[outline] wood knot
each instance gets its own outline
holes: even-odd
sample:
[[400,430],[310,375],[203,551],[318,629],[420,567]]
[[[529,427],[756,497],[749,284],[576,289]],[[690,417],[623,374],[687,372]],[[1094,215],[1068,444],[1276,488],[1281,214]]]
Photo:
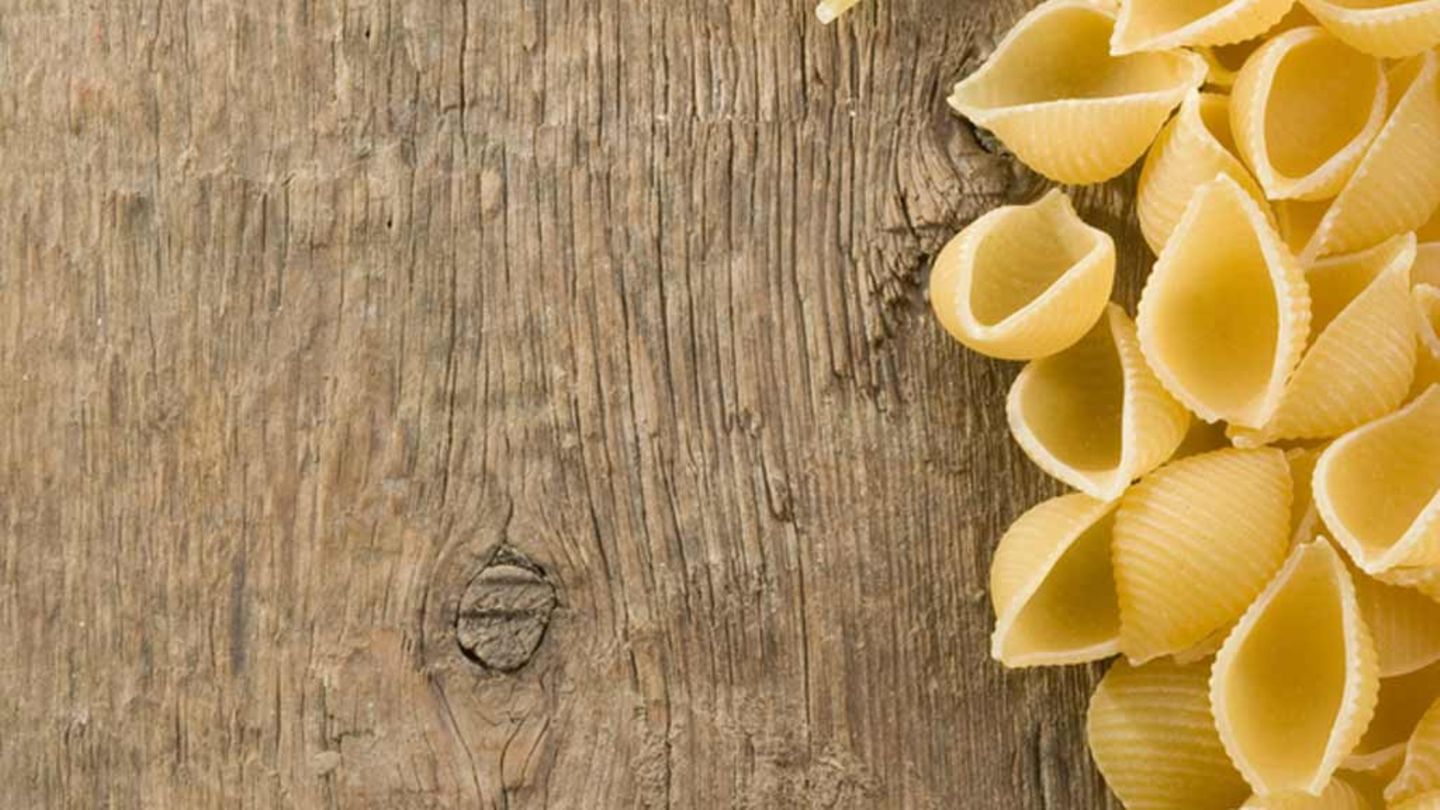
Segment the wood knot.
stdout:
[[471,580],[461,599],[456,619],[457,640],[467,657],[486,668],[504,672],[516,671],[530,661],[542,641],[557,600],[555,589],[541,568],[514,549],[502,546],[483,569]]

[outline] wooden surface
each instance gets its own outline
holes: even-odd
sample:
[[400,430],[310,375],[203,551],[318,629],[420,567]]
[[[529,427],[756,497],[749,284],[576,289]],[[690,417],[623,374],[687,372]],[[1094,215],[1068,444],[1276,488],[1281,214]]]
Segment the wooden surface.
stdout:
[[[1081,741],[1083,706],[1099,667],[1007,674],[987,658],[986,571],[994,539],[1021,509],[1060,489],[1034,472],[1005,434],[1001,399],[1017,367],[976,358],[938,332],[922,298],[927,263],[947,235],[993,204],[1036,197],[1043,184],[982,146],[942,99],[1024,9],[1022,1],[871,0],[833,27],[818,26],[808,4],[707,0],[166,1],[0,0],[0,738],[5,808],[535,808],[1088,808],[1108,805]],[[1125,239],[1126,291],[1145,260],[1121,184],[1076,192],[1086,216]]]

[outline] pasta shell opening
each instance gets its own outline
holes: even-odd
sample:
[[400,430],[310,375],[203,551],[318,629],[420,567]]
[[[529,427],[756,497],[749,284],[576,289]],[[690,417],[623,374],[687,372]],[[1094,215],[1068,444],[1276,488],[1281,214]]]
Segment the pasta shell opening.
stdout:
[[1373,645],[1360,615],[1349,571],[1324,539],[1296,547],[1274,579],[1245,614],[1217,655],[1211,681],[1211,698],[1220,737],[1237,768],[1259,795],[1293,792],[1319,795],[1339,765],[1357,744],[1371,718],[1377,698],[1378,678]]
[[1236,43],[1258,36],[1279,22],[1293,4],[1294,0],[1122,0],[1120,13],[1111,44],[1112,51],[1117,54],[1159,50],[1188,46]]
[[1380,581],[1356,571],[1353,578],[1361,611],[1375,644],[1379,672],[1382,678],[1390,678],[1424,669],[1440,660],[1440,604],[1414,589]]
[[1397,803],[1440,791],[1440,700],[1429,706],[1419,720],[1406,744],[1404,758],[1399,772],[1385,790],[1385,797],[1388,802]]
[[1139,158],[1185,93],[1203,83],[1205,64],[1198,55],[1177,51],[1114,56],[1108,47],[1115,23],[1114,11],[1080,0],[1049,0],[1022,18],[997,46],[992,56],[979,70],[956,85],[948,102],[972,122],[991,130],[1025,164],[1052,179],[1067,183],[1095,183],[1117,176]]
[[1079,493],[1046,501],[1024,513],[1003,536],[997,548],[991,571],[991,593],[997,619],[992,641],[992,656],[1010,667],[1080,663],[1108,657],[1118,651],[1119,614],[1109,556],[1115,504],[1097,501]]
[[1273,26],[1261,35],[1239,42],[1203,47],[1197,49],[1206,62],[1208,70],[1206,83],[1221,88],[1227,88],[1233,85],[1235,77],[1248,59],[1267,39],[1285,31],[1298,27],[1318,24],[1303,6],[1297,2],[1290,6],[1290,10]]
[[1082,222],[1064,193],[1056,189],[1031,205],[1001,207],[984,215],[962,230],[944,247],[935,262],[930,285],[932,304],[942,326],[959,341],[982,354],[1008,359],[1031,359],[1059,352],[1076,342],[1093,326],[1104,310],[1114,281],[1115,247],[1109,235]]
[[1142,351],[1161,382],[1173,396],[1206,421],[1226,420],[1245,427],[1265,424],[1278,405],[1285,382],[1301,355],[1308,331],[1309,301],[1303,274],[1258,205],[1231,179],[1223,176],[1198,189],[1156,263],[1141,297],[1137,322]]
[[1403,758],[1405,743],[1411,736],[1425,711],[1440,697],[1440,663],[1435,663],[1414,671],[1380,679],[1375,712],[1362,737],[1343,765],[1350,770],[1381,770]]
[[1324,26],[1352,48],[1378,57],[1401,58],[1413,55],[1440,43],[1440,3],[1435,0],[1300,0]]
[[1349,48],[1317,26],[1291,29],[1264,44],[1246,63],[1236,78],[1231,103],[1232,126],[1240,153],[1271,199],[1322,199],[1337,194],[1384,123],[1387,99],[1386,78],[1379,60]]
[[1322,453],[1315,472],[1315,501],[1324,522],[1360,569],[1372,574],[1397,567],[1440,564],[1440,459],[1440,387],[1432,387],[1413,402],[1394,413],[1356,429],[1336,440]]
[[1190,420],[1188,412],[1165,392],[1141,357],[1134,325],[1120,307],[1111,303],[1102,319],[1078,342],[1060,353],[1033,361],[1018,375],[1007,399],[1007,417],[1018,444],[1046,473],[1102,501],[1118,498],[1131,481],[1167,460],[1185,436]]

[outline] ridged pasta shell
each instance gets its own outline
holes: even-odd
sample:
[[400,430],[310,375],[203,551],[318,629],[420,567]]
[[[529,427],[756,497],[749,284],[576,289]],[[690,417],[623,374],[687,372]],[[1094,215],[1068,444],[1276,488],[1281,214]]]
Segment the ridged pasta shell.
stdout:
[[1143,154],[1172,110],[1204,80],[1205,64],[1197,54],[1180,51],[1111,56],[1108,43],[1115,27],[1115,11],[1080,0],[1049,0],[1028,13],[1003,38],[988,61],[979,70],[956,85],[948,103],[971,121],[992,131],[1025,165],[1058,182],[1077,184],[1102,182],[1120,174]]
[[1223,174],[1232,178],[1263,207],[1264,195],[1234,151],[1234,142],[1230,132],[1228,97],[1219,94],[1194,92],[1187,96],[1176,116],[1162,129],[1146,158],[1139,179],[1136,199],[1137,213],[1142,233],[1154,252],[1160,252],[1197,188]]
[[1308,245],[1330,204],[1330,200],[1309,201],[1293,200],[1276,200],[1272,204],[1281,237],[1285,243],[1297,257]]
[[1423,794],[1401,802],[1390,805],[1391,810],[1440,810],[1440,790]]
[[1230,810],[1245,798],[1249,790],[1227,758],[1212,722],[1208,690],[1208,662],[1182,666],[1164,659],[1138,667],[1120,659],[1108,671],[1091,698],[1086,723],[1091,756],[1113,792],[1129,810]]
[[1238,72],[1250,56],[1271,37],[1293,28],[1318,24],[1314,17],[1297,1],[1276,24],[1260,35],[1243,41],[1229,44],[1197,47],[1196,52],[1200,54],[1207,64],[1207,84],[1221,88],[1231,87]]
[[1337,194],[1384,123],[1387,99],[1386,78],[1379,60],[1352,50],[1320,28],[1312,26],[1287,30],[1258,49],[1238,73],[1231,95],[1232,128],[1240,154],[1271,199],[1322,199]]
[[1401,566],[1422,566],[1440,563],[1440,387],[1432,387],[1410,404],[1396,412],[1351,431],[1331,444],[1322,454],[1315,471],[1314,492],[1316,505],[1327,527],[1356,564],[1367,573],[1374,574]]
[[1115,247],[1109,235],[1082,222],[1064,193],[1055,188],[1034,204],[1000,207],[981,216],[950,240],[935,260],[930,283],[931,304],[942,326],[961,343],[985,355],[1007,359],[1031,359],[1049,355],[1073,345],[1094,325],[1104,311],[1114,281]]
[[1440,601],[1440,566],[1419,566],[1409,567],[1401,566],[1378,572],[1372,576],[1380,581],[1399,586],[1413,589],[1433,600]]
[[1422,669],[1440,660],[1440,603],[1411,588],[1383,582],[1357,571],[1353,577],[1360,608],[1375,644],[1379,671],[1382,678],[1389,678]]
[[1096,660],[1118,653],[1119,616],[1110,558],[1110,544],[1115,504],[1098,501],[1082,494],[1069,494],[1043,502],[1021,515],[1000,540],[992,563],[990,583],[992,601],[997,619],[992,641],[992,657],[1010,667],[1077,663]]
[[1211,0],[1203,3],[1185,2],[1180,0],[1121,0],[1119,17],[1111,41],[1111,51],[1117,54],[1163,50],[1189,46],[1218,45],[1240,42],[1260,35],[1280,21],[1293,4],[1294,0]]
[[1301,356],[1308,332],[1309,298],[1303,273],[1260,208],[1235,181],[1223,175],[1197,190],[1154,266],[1139,303],[1137,323],[1142,352],[1169,393],[1206,421],[1227,420],[1244,427],[1265,424],[1277,407],[1287,379]]
[[1296,547],[1265,590],[1248,609],[1216,656],[1211,683],[1211,700],[1220,737],[1238,770],[1258,795],[1298,792],[1320,795],[1336,769],[1359,741],[1374,712],[1378,689],[1375,649],[1360,614],[1351,578],[1338,553],[1323,539]]
[[1111,303],[1098,323],[1078,342],[1062,352],[1030,362],[1017,377],[1007,398],[1007,415],[1012,434],[1025,452],[1043,471],[1097,499],[1116,500],[1134,479],[1149,472],[1170,457],[1185,436],[1190,422],[1189,413],[1166,393],[1143,360],[1133,324],[1122,308]]
[[1286,451],[1286,460],[1289,467],[1292,483],[1292,496],[1290,534],[1292,545],[1313,541],[1323,528],[1312,498],[1312,482],[1314,469],[1319,457],[1320,449],[1293,448]]
[[1300,0],[1322,25],[1351,47],[1371,55],[1388,58],[1401,58],[1413,55],[1440,43],[1440,3],[1435,0]]
[[1440,288],[1440,242],[1427,242],[1417,246],[1417,256],[1412,278],[1414,282],[1428,284]]
[[1389,767],[1398,767],[1404,753],[1405,744],[1412,734],[1422,715],[1440,695],[1440,663],[1435,663],[1412,672],[1381,678],[1375,712],[1360,741],[1343,763],[1347,770],[1382,771]]
[[1440,791],[1440,700],[1436,700],[1422,715],[1406,745],[1404,759],[1398,774],[1385,790],[1385,799],[1393,803],[1405,801],[1426,794]]
[[1361,253],[1327,259],[1308,267],[1306,275],[1311,304],[1311,331],[1315,337],[1291,376],[1273,416],[1260,429],[1231,431],[1237,446],[1252,446],[1282,439],[1315,439],[1332,437],[1390,413],[1404,401],[1413,383],[1416,361],[1416,337],[1409,274],[1414,257],[1414,236],[1407,233]]
[[1358,251],[1422,226],[1440,203],[1440,56],[1431,51],[1395,66],[1388,74],[1390,114],[1355,170],[1323,216],[1301,254],[1302,263],[1313,261],[1316,257]]
[[1283,561],[1289,542],[1291,479],[1283,451],[1266,448],[1255,450],[1224,449],[1187,458],[1165,465],[1133,486],[1122,499],[1115,519],[1112,554],[1121,614],[1121,652],[1136,663],[1190,649],[1239,617]]
[[1419,337],[1418,359],[1412,393],[1417,395],[1430,386],[1440,382],[1440,286],[1425,283],[1415,285],[1412,292],[1416,314],[1416,326]]
[[1338,776],[1331,779],[1318,797],[1303,793],[1279,794],[1268,797],[1253,796],[1239,810],[1374,810],[1372,805],[1361,792],[1344,778]]

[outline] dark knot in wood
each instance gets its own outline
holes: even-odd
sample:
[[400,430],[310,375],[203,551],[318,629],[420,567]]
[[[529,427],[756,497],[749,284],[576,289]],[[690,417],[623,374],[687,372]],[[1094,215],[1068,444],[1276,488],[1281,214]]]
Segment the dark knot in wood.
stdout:
[[555,589],[539,567],[517,552],[503,547],[471,581],[462,597],[456,619],[457,639],[467,657],[487,668],[503,672],[512,672],[522,667],[532,658],[542,641],[557,600]]

